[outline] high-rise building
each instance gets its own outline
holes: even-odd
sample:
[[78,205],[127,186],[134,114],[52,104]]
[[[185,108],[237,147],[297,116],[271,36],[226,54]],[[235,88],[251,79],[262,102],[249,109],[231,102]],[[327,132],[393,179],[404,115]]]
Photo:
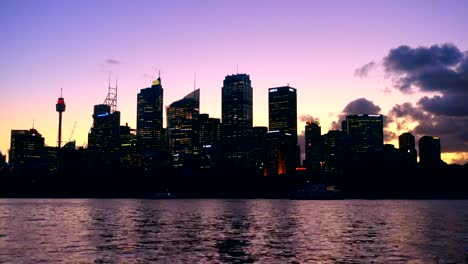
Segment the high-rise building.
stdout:
[[346,117],[347,133],[352,136],[353,142],[353,149],[355,153],[369,153],[382,150],[383,146],[384,137],[383,128],[383,115],[373,115],[361,114],[359,115],[350,115]]
[[407,162],[407,163],[414,164],[417,162],[417,152],[415,148],[415,138],[411,133],[407,132],[402,134],[399,137],[399,150],[402,156],[403,160]]
[[297,166],[297,151],[296,145],[291,144],[293,136],[289,133],[282,131],[277,130],[273,131],[268,131],[266,138],[266,176],[275,176],[279,175],[288,174],[294,172]]
[[439,137],[429,136],[424,136],[420,138],[419,143],[419,153],[420,163],[422,164],[431,165],[429,164],[435,165],[440,163],[441,161],[441,150],[440,139]]
[[321,163],[323,160],[323,138],[321,134],[321,127],[318,121],[307,121],[305,128],[305,160],[304,165],[310,173],[316,174],[320,172],[321,167]]
[[88,147],[90,150],[103,151],[112,151],[120,147],[120,111],[111,112],[111,106],[104,104],[94,105],[93,118],[93,125],[88,135]]
[[289,86],[285,86],[281,87],[269,88],[269,131],[279,131],[291,134],[294,144],[297,144],[297,98],[296,89]]
[[200,88],[187,95],[183,98],[173,103],[167,107],[167,126],[169,138],[169,145],[171,154],[173,158],[173,166],[176,168],[185,166],[193,167],[195,159],[195,155],[198,155],[199,146],[196,125],[196,121],[199,115],[200,93]]
[[40,133],[35,129],[33,128],[29,130],[11,130],[11,137],[9,155],[9,161],[12,165],[17,171],[30,170],[35,170],[40,168],[41,164],[43,158],[45,153],[44,144],[44,139]]
[[341,176],[348,165],[350,161],[350,156],[352,144],[352,137],[345,132],[340,130],[331,130],[326,134],[324,136],[324,166],[325,174],[332,177]]
[[214,168],[218,166],[220,161],[221,139],[221,124],[219,118],[210,118],[208,114],[200,114],[198,117],[197,124],[199,151],[198,165],[202,169],[210,169]]
[[163,128],[163,90],[160,76],[155,80],[154,80],[151,87],[142,89],[137,96],[137,140],[138,148],[142,150],[151,150],[160,147],[165,143],[162,142],[164,133]]
[[227,167],[238,168],[252,166],[252,150],[250,146],[252,128],[253,124],[253,91],[249,75],[245,74],[226,75],[222,89],[222,148],[224,161]]

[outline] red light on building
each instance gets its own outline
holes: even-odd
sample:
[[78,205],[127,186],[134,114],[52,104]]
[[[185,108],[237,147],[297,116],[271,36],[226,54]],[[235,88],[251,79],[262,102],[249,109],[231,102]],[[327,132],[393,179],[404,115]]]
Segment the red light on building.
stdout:
[[306,169],[306,167],[296,167],[296,171],[305,171]]

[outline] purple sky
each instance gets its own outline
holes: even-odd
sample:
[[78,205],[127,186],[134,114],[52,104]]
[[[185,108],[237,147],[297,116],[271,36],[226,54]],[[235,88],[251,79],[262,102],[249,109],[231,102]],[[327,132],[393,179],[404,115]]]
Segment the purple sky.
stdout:
[[[298,113],[320,119],[325,134],[349,102],[364,97],[380,107],[385,115],[396,104],[416,102],[424,95],[431,96],[438,93],[421,93],[404,94],[394,88],[381,66],[370,72],[365,79],[353,75],[356,69],[371,61],[379,65],[389,51],[403,45],[414,47],[451,43],[463,51],[468,50],[468,35],[466,29],[468,22],[468,1],[221,1],[38,1],[6,0],[0,2],[0,150],[6,154],[9,147],[11,129],[30,129],[34,119],[35,126],[46,138],[46,144],[56,146],[58,115],[55,111],[55,103],[62,87],[68,110],[64,113],[63,134],[66,142],[70,136],[73,125],[77,120],[76,129],[72,137],[81,146],[87,142],[87,134],[91,126],[93,105],[103,102],[107,93],[108,73],[112,71],[112,83],[118,77],[119,94],[118,107],[122,114],[121,122],[135,128],[136,110],[136,95],[141,88],[148,87],[159,69],[165,91],[164,105],[168,105],[193,90],[193,74],[197,73],[197,88],[201,88],[201,111],[220,118],[222,81],[226,75],[236,73],[236,64],[240,72],[250,74],[254,91],[254,125],[268,126],[267,88],[289,84],[298,89]],[[468,161],[468,149],[457,156],[462,161]],[[299,122],[298,131],[304,130],[304,122]]]

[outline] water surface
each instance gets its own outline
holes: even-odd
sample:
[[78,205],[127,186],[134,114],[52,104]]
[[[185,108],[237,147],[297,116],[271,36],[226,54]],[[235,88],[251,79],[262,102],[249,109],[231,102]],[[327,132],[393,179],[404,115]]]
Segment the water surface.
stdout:
[[147,200],[125,199],[0,199],[0,262],[28,263],[33,262],[86,262],[105,263],[109,262],[216,263],[385,263],[468,263],[468,201],[370,200],[310,201],[276,200]]

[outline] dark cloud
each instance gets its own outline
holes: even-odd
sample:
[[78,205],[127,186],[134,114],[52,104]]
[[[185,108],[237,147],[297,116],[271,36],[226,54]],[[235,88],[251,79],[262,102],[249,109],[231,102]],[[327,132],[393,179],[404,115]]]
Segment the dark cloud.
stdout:
[[371,71],[377,67],[377,64],[373,61],[370,62],[364,65],[359,68],[358,68],[354,71],[354,75],[358,77],[363,78],[367,77],[370,71]]
[[468,52],[463,52],[453,44],[443,44],[426,47],[412,48],[408,46],[403,46],[390,50],[389,54],[383,59],[383,64],[386,75],[392,78],[394,86],[402,92],[412,92],[416,90],[424,92],[435,92],[439,95],[423,96],[414,106],[410,103],[395,105],[389,113],[389,120],[396,123],[398,129],[407,129],[410,123],[416,124],[413,131],[417,138],[426,135],[437,136],[441,138],[442,152],[468,152],[468,103]]
[[343,109],[342,113],[346,115],[368,114],[379,114],[381,110],[381,108],[373,103],[373,102],[368,100],[364,98],[360,98],[351,102]]
[[118,60],[112,59],[107,59],[106,62],[106,64],[113,65],[119,65],[122,63]]
[[347,104],[340,115],[339,114],[338,122],[333,122],[331,125],[331,129],[337,130],[341,130],[341,122],[347,118],[345,117],[349,115],[368,114],[379,114],[381,110],[381,108],[373,103],[373,102],[368,100],[364,98],[359,98]]
[[426,111],[432,113],[436,115],[453,116],[468,116],[468,94],[466,95],[450,95],[440,96],[436,95],[431,98],[425,96],[420,99],[418,103],[419,106]]
[[312,122],[315,121],[319,121],[319,118],[315,118],[312,116],[308,114],[304,115],[300,115],[299,117],[299,120],[303,122],[312,121]]
[[404,92],[410,92],[417,88],[422,91],[437,91],[451,94],[466,93],[468,86],[468,56],[452,44],[443,44],[441,45],[434,45],[428,48],[424,47],[413,48],[406,46],[401,46],[395,49],[390,50],[389,54],[384,58],[383,62],[385,73],[393,79],[395,87]]
[[441,137],[441,146],[443,152],[467,152],[468,150],[468,128],[468,116],[456,116],[438,115],[424,110],[420,105],[414,106],[410,103],[404,103],[404,104],[394,106],[388,115],[390,120],[396,123],[398,130],[404,132],[408,131],[408,123],[417,123],[412,132],[417,141],[420,137],[427,135]]

